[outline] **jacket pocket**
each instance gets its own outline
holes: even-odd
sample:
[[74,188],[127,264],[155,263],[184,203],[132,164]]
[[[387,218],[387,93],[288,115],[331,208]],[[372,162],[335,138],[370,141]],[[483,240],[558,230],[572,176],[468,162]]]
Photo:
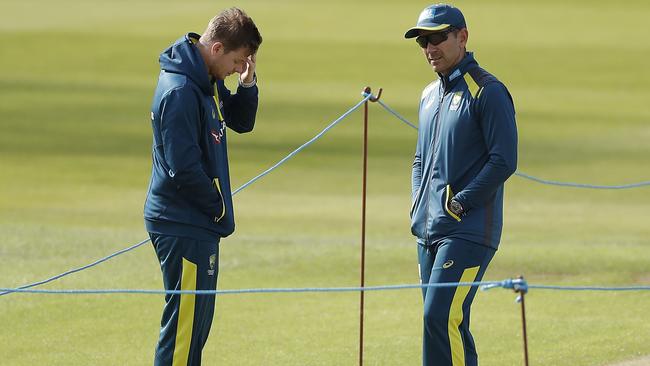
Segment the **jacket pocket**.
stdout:
[[220,185],[219,178],[214,178],[213,181],[213,185],[217,191],[221,199],[222,203],[222,211],[221,215],[217,217],[216,215],[214,218],[214,222],[216,223],[218,222],[225,216],[226,212],[225,200],[224,199]]
[[446,187],[445,199],[444,206],[446,213],[460,223],[461,219],[458,215],[457,215],[451,211],[450,206],[451,199],[455,196],[449,184]]

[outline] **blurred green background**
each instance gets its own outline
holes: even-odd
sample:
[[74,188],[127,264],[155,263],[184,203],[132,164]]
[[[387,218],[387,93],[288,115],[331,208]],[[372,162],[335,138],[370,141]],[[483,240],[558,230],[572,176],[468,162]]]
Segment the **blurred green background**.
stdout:
[[[0,287],[20,286],[85,264],[147,238],[141,214],[150,172],[150,104],[158,73],[158,53],[187,31],[202,32],[210,18],[228,5],[243,7],[256,22],[265,40],[257,56],[261,100],[255,132],[245,135],[229,134],[232,184],[235,188],[278,161],[360,100],[363,87],[384,88],[382,99],[416,124],[419,93],[435,78],[415,42],[402,39],[427,1],[240,1],[229,3],[206,1],[65,1],[3,0],[0,13]],[[650,92],[648,25],[650,2],[637,0],[619,4],[609,1],[457,1],[469,25],[469,47],[484,68],[501,78],[515,99],[520,140],[519,170],[542,178],[598,184],[621,184],[649,180]],[[237,231],[221,245],[219,288],[358,286],[359,266],[362,114],[358,111],[322,139],[281,168],[236,196]],[[523,274],[534,284],[611,285],[647,285],[650,281],[649,189],[602,191],[549,187],[513,176],[507,184],[502,245],[484,279],[499,280]],[[152,363],[163,295],[11,295],[0,297],[0,352],[3,365],[143,365]],[[220,295],[211,335],[204,351],[204,365],[356,365],[358,350],[358,293]],[[649,293],[578,293],[535,290],[527,296],[531,365],[596,366],[649,354],[650,328]],[[371,104],[366,283],[370,285],[418,283],[415,243],[409,232],[410,170],[416,133],[379,108]],[[422,297],[417,289],[366,294],[365,365],[420,365]],[[519,308],[512,292],[494,290],[480,293],[473,306],[473,326],[482,365],[522,365]],[[42,288],[163,288],[154,250],[148,245],[106,263]]]

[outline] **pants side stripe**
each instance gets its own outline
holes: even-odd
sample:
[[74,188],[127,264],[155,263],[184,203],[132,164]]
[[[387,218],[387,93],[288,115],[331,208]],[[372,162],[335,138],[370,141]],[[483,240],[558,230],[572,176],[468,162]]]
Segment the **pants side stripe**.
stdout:
[[[462,337],[460,333],[459,327],[463,320],[463,304],[467,296],[471,289],[469,286],[464,286],[460,287],[457,287],[450,308],[448,323],[448,334],[451,348],[452,364],[454,366],[465,366],[465,352]],[[465,269],[459,282],[473,282],[477,275],[480,268],[480,266]]]
[[[195,303],[196,295],[192,294],[181,294],[180,299],[179,314],[178,318],[172,366],[187,366],[188,361],[193,329]],[[182,261],[181,290],[196,290],[197,274],[197,265],[183,258]]]

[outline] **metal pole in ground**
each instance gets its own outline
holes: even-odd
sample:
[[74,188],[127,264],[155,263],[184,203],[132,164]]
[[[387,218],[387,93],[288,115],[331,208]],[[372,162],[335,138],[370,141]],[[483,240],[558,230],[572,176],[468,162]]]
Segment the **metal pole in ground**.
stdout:
[[521,296],[521,300],[522,322],[523,335],[524,345],[524,350],[525,366],[529,366],[528,349],[527,334],[526,323],[525,306],[524,295],[522,292]]
[[523,276],[519,276],[520,284],[514,284],[514,291],[519,293],[517,300],[521,305],[522,329],[523,340],[524,352],[524,365],[529,366],[528,346],[527,333],[526,319],[525,302],[525,295],[528,289],[526,282],[524,280]]
[[[368,134],[368,100],[364,104],[363,147],[363,162],[362,185],[362,206],[361,229],[361,243],[360,286],[362,289],[365,285],[365,254],[366,210],[366,199],[367,193],[366,189],[367,185],[367,156]],[[364,292],[363,289],[360,293],[360,320],[359,343],[359,366],[363,366],[363,352],[364,320]],[[382,89],[380,89],[377,97],[372,97],[368,99],[372,102],[377,102],[380,98]],[[371,87],[365,87],[364,90],[365,95],[371,94]]]
[[[365,234],[366,212],[366,197],[367,175],[367,138],[368,116],[368,100],[364,104],[363,144],[362,171],[362,206],[361,229],[361,252],[360,275],[360,287],[364,288],[365,282]],[[363,346],[364,324],[364,291],[360,291],[360,305],[359,356],[359,366],[363,366]],[[364,91],[370,94],[370,87],[366,87]]]

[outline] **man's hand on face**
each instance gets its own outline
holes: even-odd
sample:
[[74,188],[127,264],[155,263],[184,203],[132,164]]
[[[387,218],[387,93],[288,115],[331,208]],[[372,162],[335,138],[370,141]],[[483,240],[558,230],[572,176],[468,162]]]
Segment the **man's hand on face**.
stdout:
[[256,54],[251,54],[246,60],[246,65],[243,72],[242,72],[240,76],[240,80],[245,84],[248,84],[252,82],[254,78],[256,65]]

